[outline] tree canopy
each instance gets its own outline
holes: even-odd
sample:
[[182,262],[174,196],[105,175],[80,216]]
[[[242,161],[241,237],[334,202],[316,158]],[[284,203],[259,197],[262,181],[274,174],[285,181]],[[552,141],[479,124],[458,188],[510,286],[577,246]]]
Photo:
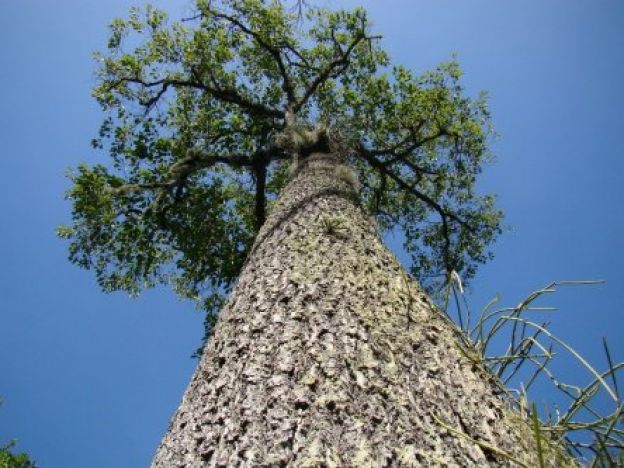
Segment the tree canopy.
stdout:
[[111,22],[107,52],[94,54],[99,66],[94,94],[106,116],[92,145],[107,155],[103,164],[81,165],[69,172],[73,184],[67,195],[73,205],[71,226],[59,226],[57,234],[70,240],[70,261],[94,271],[104,291],[124,290],[132,294],[160,283],[170,284],[180,296],[196,299],[213,317],[238,274],[256,234],[287,181],[291,162],[313,151],[336,151],[358,171],[363,205],[376,220],[381,231],[403,232],[412,273],[432,291],[446,282],[454,270],[466,281],[475,274],[477,266],[491,257],[489,247],[500,231],[501,212],[495,208],[493,196],[480,196],[475,190],[475,178],[489,159],[488,142],[490,125],[485,96],[467,97],[460,82],[461,70],[454,59],[420,75],[391,63],[362,8],[347,12],[306,7],[303,18],[293,9],[276,0],[196,0],[196,15],[171,22],[165,13],[153,7],[131,9],[128,17]]

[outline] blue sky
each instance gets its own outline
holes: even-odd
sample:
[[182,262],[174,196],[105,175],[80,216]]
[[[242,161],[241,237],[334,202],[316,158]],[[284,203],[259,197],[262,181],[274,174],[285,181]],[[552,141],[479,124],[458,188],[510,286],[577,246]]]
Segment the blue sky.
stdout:
[[[169,291],[152,291],[133,301],[120,294],[105,295],[99,291],[92,275],[67,263],[66,245],[52,234],[56,225],[68,221],[69,207],[61,195],[68,187],[63,170],[80,162],[97,160],[88,143],[97,131],[101,115],[91,95],[95,66],[90,53],[105,46],[106,26],[112,17],[125,14],[131,4],[120,0],[3,0],[0,4],[0,103],[0,153],[3,165],[0,201],[3,220],[0,232],[0,398],[0,443],[17,437],[18,448],[32,454],[42,467],[146,467],[196,365],[189,357],[201,337],[202,318],[190,304],[179,302]],[[519,2],[492,0],[381,0],[364,2],[394,61],[422,72],[457,52],[469,93],[488,90],[495,126],[500,136],[492,145],[498,161],[481,177],[480,190],[497,193],[510,229],[495,246],[496,259],[483,267],[472,287],[471,302],[477,310],[498,292],[504,305],[514,305],[531,291],[555,279],[605,278],[606,285],[568,289],[542,303],[561,308],[552,318],[554,330],[600,367],[605,365],[600,344],[601,336],[608,337],[616,361],[624,358],[624,330],[620,305],[624,303],[623,266],[624,143],[622,126],[624,59],[624,2],[613,0],[534,0]],[[157,1],[177,18],[190,12],[190,1]],[[583,381],[589,377],[564,364],[562,370]],[[329,4],[353,6],[361,1],[325,1]]]

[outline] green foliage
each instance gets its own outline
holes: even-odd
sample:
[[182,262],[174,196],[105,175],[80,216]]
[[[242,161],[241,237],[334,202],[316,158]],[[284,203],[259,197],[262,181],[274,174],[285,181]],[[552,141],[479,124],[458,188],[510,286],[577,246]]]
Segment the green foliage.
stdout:
[[328,235],[337,237],[341,237],[345,235],[348,228],[346,219],[341,217],[333,216],[324,216],[320,221],[321,227],[324,233]]
[[29,456],[25,453],[13,453],[12,450],[15,446],[15,442],[13,441],[3,446],[0,446],[0,468],[34,468],[36,467],[35,463],[31,461]]
[[[365,10],[339,11],[309,8],[303,21],[277,0],[196,0],[196,16],[172,23],[165,13],[154,8],[131,9],[128,18],[112,21],[107,51],[94,55],[99,64],[98,82],[92,93],[106,114],[93,147],[109,155],[104,165],[80,166],[69,175],[73,185],[67,195],[73,204],[72,225],[59,227],[57,234],[70,242],[70,261],[93,271],[104,291],[124,290],[132,295],[157,284],[170,284],[181,296],[194,299],[213,316],[234,282],[260,225],[287,181],[290,160],[315,149],[328,150],[340,139],[340,150],[358,172],[363,200],[383,230],[401,230],[405,235],[405,247],[411,255],[413,272],[432,292],[447,282],[451,271],[458,271],[466,281],[473,276],[478,265],[490,258],[489,247],[500,231],[501,216],[491,196],[479,196],[474,189],[476,175],[489,160],[487,145],[490,128],[485,96],[468,99],[460,83],[461,71],[454,60],[419,76],[400,66],[392,66],[377,37],[370,34],[370,25]],[[327,129],[331,142],[321,141],[318,124]],[[303,130],[307,138],[295,144],[293,138]]]
[[[14,440],[0,446],[0,468],[36,468],[36,465],[26,453],[14,453],[13,450],[16,444],[16,440]],[[2,404],[2,400],[0,398],[0,405]]]

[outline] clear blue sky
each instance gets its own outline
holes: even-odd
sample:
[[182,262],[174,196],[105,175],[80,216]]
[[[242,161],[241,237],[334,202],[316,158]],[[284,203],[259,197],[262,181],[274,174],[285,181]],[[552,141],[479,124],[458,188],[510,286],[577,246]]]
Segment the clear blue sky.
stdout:
[[[189,357],[202,333],[202,318],[190,304],[179,302],[167,291],[152,291],[133,301],[120,294],[106,295],[99,291],[92,275],[66,262],[66,245],[52,235],[56,224],[68,221],[69,206],[61,197],[68,185],[62,174],[67,167],[98,158],[88,146],[100,123],[100,111],[90,95],[95,69],[90,53],[105,46],[106,26],[112,17],[125,14],[131,3],[119,0],[1,0],[0,5],[0,153],[2,160],[0,252],[0,395],[5,401],[0,410],[0,443],[17,437],[19,449],[29,452],[42,467],[146,467],[196,365]],[[472,302],[476,310],[499,291],[503,304],[514,305],[531,290],[555,279],[603,278],[605,286],[568,290],[544,302],[562,308],[553,319],[553,329],[603,368],[600,337],[609,337],[616,360],[624,359],[624,331],[621,307],[624,302],[623,263],[624,137],[622,114],[624,107],[624,2],[617,0],[534,0],[528,1],[368,0],[368,8],[377,30],[384,35],[383,43],[395,61],[422,72],[457,52],[470,93],[488,89],[494,121],[500,137],[493,146],[498,162],[482,176],[481,190],[498,193],[510,229],[495,246],[496,259],[482,269],[473,285]],[[190,1],[157,1],[177,18],[190,12]],[[325,1],[350,7],[358,1]]]

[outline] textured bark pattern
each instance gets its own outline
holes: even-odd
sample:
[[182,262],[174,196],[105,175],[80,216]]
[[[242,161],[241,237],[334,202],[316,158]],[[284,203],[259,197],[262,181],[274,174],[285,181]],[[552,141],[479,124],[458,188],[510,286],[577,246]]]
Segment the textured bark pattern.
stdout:
[[538,466],[533,435],[527,423],[508,409],[485,374],[460,351],[452,329],[415,282],[407,277],[358,204],[352,173],[334,157],[316,154],[303,161],[263,227],[228,302],[221,313],[212,338],[154,459],[153,467],[202,466],[506,466],[510,462],[466,438],[449,433],[432,416],[472,438],[512,454],[530,466]]

